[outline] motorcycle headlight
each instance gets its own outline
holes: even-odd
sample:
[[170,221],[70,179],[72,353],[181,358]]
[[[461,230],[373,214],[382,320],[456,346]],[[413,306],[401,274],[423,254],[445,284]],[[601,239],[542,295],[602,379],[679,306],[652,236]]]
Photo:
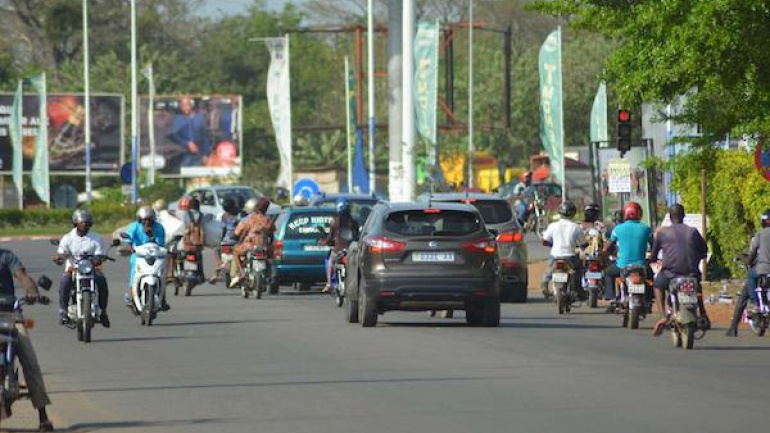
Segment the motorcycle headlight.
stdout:
[[83,261],[79,263],[78,268],[78,273],[85,275],[91,274],[93,271],[93,266],[91,262],[89,261]]

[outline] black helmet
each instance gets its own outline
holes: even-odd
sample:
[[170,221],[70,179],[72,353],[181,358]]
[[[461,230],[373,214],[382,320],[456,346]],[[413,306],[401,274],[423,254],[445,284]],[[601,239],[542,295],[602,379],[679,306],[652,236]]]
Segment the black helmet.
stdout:
[[565,218],[572,218],[576,213],[577,209],[575,205],[572,201],[566,200],[560,206],[558,211],[561,216]]
[[587,222],[595,222],[600,219],[600,209],[598,205],[592,203],[587,205],[584,209],[584,220]]
[[760,226],[763,228],[770,226],[770,209],[766,209],[762,214],[760,218]]
[[232,197],[228,196],[229,197],[225,197],[222,201],[222,207],[224,211],[230,214],[237,214],[238,212],[239,211],[235,201]]
[[336,200],[336,209],[338,214],[349,214],[350,212],[350,202],[347,198],[341,197]]
[[200,209],[200,202],[196,197],[192,197],[190,200],[189,205],[189,209],[199,211]]

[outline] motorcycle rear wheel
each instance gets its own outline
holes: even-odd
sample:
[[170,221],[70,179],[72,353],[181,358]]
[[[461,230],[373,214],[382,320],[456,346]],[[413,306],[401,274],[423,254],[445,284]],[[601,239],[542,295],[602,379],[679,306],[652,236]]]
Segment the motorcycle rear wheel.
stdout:
[[597,308],[598,306],[598,290],[596,289],[592,289],[594,290],[589,290],[589,307],[592,308]]
[[566,305],[565,305],[567,301],[566,296],[563,292],[554,288],[554,296],[556,301],[558,312],[558,314],[562,315],[564,314],[566,309]]
[[629,325],[629,314],[628,309],[624,307],[621,320],[621,327],[626,329]]
[[685,350],[692,350],[694,346],[695,334],[697,328],[696,324],[692,323],[687,325],[683,332],[682,340],[682,348]]
[[765,335],[766,329],[767,324],[757,315],[753,316],[755,317],[750,318],[749,323],[748,323],[751,330],[755,335],[761,337]]
[[640,316],[640,308],[635,308],[631,310],[630,325],[631,330],[632,329],[637,329],[639,328]]
[[192,291],[194,287],[194,285],[192,282],[188,281],[184,283],[184,296],[188,297],[191,296]]
[[261,299],[262,295],[262,294],[265,290],[266,282],[266,278],[264,274],[260,273],[257,275],[256,282],[256,299]]
[[670,334],[671,332],[672,345],[676,348],[682,347],[682,337],[679,331],[676,326],[672,326]]

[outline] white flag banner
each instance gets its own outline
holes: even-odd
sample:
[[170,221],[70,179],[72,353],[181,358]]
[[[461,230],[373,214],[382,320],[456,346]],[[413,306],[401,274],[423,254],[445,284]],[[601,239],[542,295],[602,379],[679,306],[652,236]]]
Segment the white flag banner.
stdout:
[[292,190],[292,135],[290,93],[289,54],[288,37],[282,38],[272,38],[265,41],[272,57],[268,72],[267,87],[267,96],[273,129],[275,133],[281,166],[277,180],[277,185]]

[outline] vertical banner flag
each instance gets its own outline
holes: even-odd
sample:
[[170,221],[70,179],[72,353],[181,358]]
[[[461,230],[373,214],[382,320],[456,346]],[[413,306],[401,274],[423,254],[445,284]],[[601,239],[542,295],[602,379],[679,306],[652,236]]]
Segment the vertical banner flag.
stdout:
[[22,126],[23,82],[24,81],[20,80],[14,98],[11,110],[10,121],[10,133],[13,150],[13,161],[12,176],[17,192],[19,208],[23,208],[23,181],[22,177],[23,163],[23,154],[22,149],[23,145]]
[[563,140],[561,78],[562,79],[560,55],[560,41],[558,30],[551,33],[542,45],[539,54],[540,108],[540,136],[542,144],[550,160],[551,170],[556,181],[562,183],[564,178],[563,167],[563,157],[564,151]]
[[44,72],[39,75],[34,77],[30,81],[35,88],[39,96],[40,121],[35,146],[35,153],[31,175],[31,182],[34,189],[41,200],[50,206],[50,185],[49,170],[48,139],[47,134],[48,128],[47,105],[47,98],[46,77]]
[[355,146],[353,154],[352,184],[349,188],[350,193],[368,194],[370,189],[368,175],[364,159],[363,138],[363,131],[357,120],[357,99],[354,70],[349,67],[347,84],[349,99],[348,103],[351,135],[351,141],[355,142]]
[[591,112],[590,125],[590,138],[591,142],[608,142],[608,128],[607,119],[608,115],[607,110],[607,99],[606,86],[605,82],[601,82],[594,99]]
[[289,189],[293,188],[292,173],[292,144],[289,65],[288,37],[272,38],[266,40],[266,44],[270,52],[271,60],[268,71],[267,88],[267,96],[272,124],[275,133],[281,166],[276,184]]
[[439,34],[440,29],[439,22],[420,22],[414,39],[413,62],[415,68],[414,79],[414,104],[416,129],[426,142],[427,146],[428,165],[432,166],[431,174],[432,182],[441,177],[438,161],[437,142],[437,119],[438,56]]

